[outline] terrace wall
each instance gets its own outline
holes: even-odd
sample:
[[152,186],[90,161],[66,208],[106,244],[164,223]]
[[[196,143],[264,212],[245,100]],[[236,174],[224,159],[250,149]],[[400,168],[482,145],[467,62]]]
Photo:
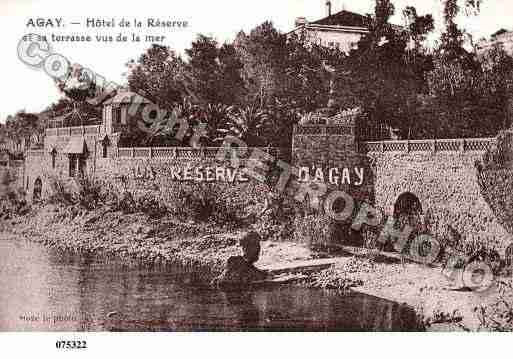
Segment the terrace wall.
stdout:
[[[74,179],[69,176],[69,156],[63,152],[71,138],[83,138],[88,151],[86,159],[85,172],[103,180],[118,190],[128,189],[142,193],[149,193],[169,203],[176,199],[176,193],[180,185],[185,185],[188,181],[173,179],[173,174],[182,171],[186,168],[202,168],[202,174],[210,173],[218,168],[218,173],[213,172],[214,178],[217,174],[219,182],[223,182],[232,187],[240,189],[241,196],[252,197],[257,194],[261,197],[269,191],[265,186],[255,181],[245,181],[247,176],[242,176],[243,182],[236,180],[242,177],[239,169],[233,182],[231,177],[236,172],[225,169],[232,169],[229,160],[219,161],[215,159],[218,148],[202,148],[198,149],[173,147],[141,148],[118,148],[119,135],[110,135],[107,139],[107,157],[103,156],[103,146],[105,139],[101,126],[88,126],[84,128],[69,128],[47,129],[44,149],[35,151],[28,151],[25,163],[27,169],[23,185],[28,194],[28,199],[32,201],[36,179],[40,179],[43,185],[42,192],[43,197],[47,197],[51,192],[51,184],[52,178],[59,178],[71,186],[75,185]],[[259,149],[279,159],[285,159],[287,153],[286,149],[266,148]],[[52,159],[52,151],[55,151],[55,167]],[[248,148],[248,156],[254,148]],[[247,158],[240,163],[244,165]]]
[[[475,139],[371,142],[358,143],[354,136],[354,131],[347,129],[336,130],[329,126],[321,125],[297,126],[294,133],[293,159],[296,166],[333,167],[362,165],[370,169],[372,175],[367,177],[364,185],[359,188],[351,186],[342,189],[355,197],[354,193],[359,193],[359,198],[371,203],[388,215],[393,215],[399,197],[404,194],[413,194],[421,203],[423,214],[435,223],[440,235],[447,233],[449,226],[453,234],[457,232],[460,236],[494,245],[500,250],[504,250],[513,240],[511,229],[513,218],[501,215],[506,207],[513,205],[510,201],[502,206],[497,204],[501,196],[511,197],[512,186],[488,184],[486,194],[482,185],[482,175],[476,167],[476,161],[481,161],[486,152],[495,146],[495,139]],[[502,174],[505,182],[508,174]],[[507,183],[513,184],[511,177]],[[488,183],[492,177],[488,176]]]

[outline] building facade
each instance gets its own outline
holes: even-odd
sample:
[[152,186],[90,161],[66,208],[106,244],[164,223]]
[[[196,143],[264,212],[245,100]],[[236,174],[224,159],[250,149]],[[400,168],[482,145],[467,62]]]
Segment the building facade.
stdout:
[[490,38],[492,39],[486,40],[481,40],[477,45],[477,49],[478,53],[482,53],[487,51],[493,47],[498,45],[503,47],[506,52],[511,56],[513,56],[513,31],[502,30],[497,33]]
[[[120,91],[113,97],[102,104],[102,119],[85,119],[83,124],[79,126],[68,126],[75,122],[64,121],[63,125],[58,125],[60,117],[50,121],[58,124],[45,130],[44,145],[42,150],[29,150],[26,154],[23,175],[23,187],[31,198],[33,193],[42,193],[47,192],[50,179],[57,178],[68,180],[78,177],[79,175],[96,173],[98,168],[108,165],[109,159],[117,155],[118,143],[124,130],[134,121],[141,116],[141,112],[149,102],[137,94],[127,91]],[[43,189],[37,189],[40,185]]]
[[326,1],[326,17],[309,23],[305,17],[298,17],[295,22],[295,27],[288,35],[295,34],[305,38],[308,42],[317,44],[322,46],[338,48],[344,52],[348,52],[356,47],[361,37],[369,32],[368,25],[368,17],[360,14],[344,10],[336,13],[332,13],[331,1]]

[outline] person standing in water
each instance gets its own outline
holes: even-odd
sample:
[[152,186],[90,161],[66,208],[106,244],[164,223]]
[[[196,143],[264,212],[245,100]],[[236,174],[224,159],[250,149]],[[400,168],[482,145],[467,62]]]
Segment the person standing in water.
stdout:
[[241,289],[256,281],[260,281],[266,279],[268,276],[268,272],[257,269],[254,265],[259,259],[261,249],[260,245],[261,237],[256,231],[249,231],[240,238],[239,243],[242,249],[242,256],[233,256],[228,259],[226,263],[225,268],[222,274],[213,280],[213,285],[223,290],[234,290]]

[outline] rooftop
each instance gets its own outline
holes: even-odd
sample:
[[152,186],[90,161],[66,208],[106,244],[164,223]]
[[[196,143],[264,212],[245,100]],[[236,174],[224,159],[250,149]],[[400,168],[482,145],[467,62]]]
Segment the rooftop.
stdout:
[[332,15],[310,23],[316,25],[333,26],[356,27],[367,28],[369,19],[368,17],[360,14],[344,10],[339,12]]
[[138,94],[134,92],[130,91],[118,91],[115,96],[108,100],[104,102],[104,105],[113,104],[122,104],[120,103],[126,104],[137,103],[150,104],[151,102]]

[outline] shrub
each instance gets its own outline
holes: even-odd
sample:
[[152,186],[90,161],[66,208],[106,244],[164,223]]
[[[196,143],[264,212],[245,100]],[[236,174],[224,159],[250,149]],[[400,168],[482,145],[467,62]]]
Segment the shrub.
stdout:
[[85,176],[81,176],[76,179],[77,189],[75,197],[77,204],[86,209],[91,210],[95,209],[101,205],[105,202],[104,191],[104,186],[103,182],[91,176]]
[[165,205],[149,192],[141,192],[139,193],[125,189],[121,192],[107,183],[92,177],[84,176],[76,179],[75,184],[66,184],[61,178],[53,178],[49,181],[52,192],[49,198],[50,203],[66,205],[87,210],[93,210],[105,205],[110,206],[114,210],[120,211],[126,214],[137,213],[143,213],[147,214],[152,218],[161,218],[169,212]]
[[435,309],[430,315],[424,315],[424,308],[417,308],[416,312],[420,314],[418,316],[423,328],[428,328],[436,324],[452,324],[461,327],[461,323],[463,319],[463,317],[458,310],[454,310],[452,313],[443,311],[439,309]]
[[246,209],[246,200],[242,197],[246,194],[229,185],[218,183],[208,183],[203,182],[199,183],[180,184],[177,188],[176,199],[172,212],[180,217],[192,219],[205,222],[214,222],[218,224],[236,225],[240,225]]
[[509,144],[508,143],[508,138],[505,132],[501,130],[496,138],[496,143],[487,151],[485,153],[482,161],[476,161],[475,165],[479,173],[485,170],[496,169],[503,168],[506,160],[505,155],[507,153]]
[[67,206],[72,205],[76,203],[75,197],[73,191],[61,178],[57,177],[52,177],[49,181],[51,192],[48,198],[49,203],[57,204],[61,204]]
[[315,250],[330,250],[336,247],[335,238],[335,223],[329,216],[322,214],[312,214],[301,217],[297,217],[294,222],[295,231],[294,232],[294,238],[295,242],[306,244],[311,248]]
[[67,183],[59,177],[52,177],[49,182],[51,191],[48,201],[55,204],[61,204],[67,206],[78,206],[87,210],[92,210],[100,206],[105,203],[105,196],[104,183],[101,181],[91,176],[84,175],[76,178],[74,183]]
[[379,250],[384,247],[379,241],[379,235],[377,229],[369,226],[362,227],[361,233],[363,242],[363,246],[367,251],[366,256],[369,261],[374,261],[378,255]]
[[114,198],[114,206],[115,210],[118,210],[126,214],[134,213],[137,212],[136,206],[136,202],[132,193],[131,191],[126,190],[121,193],[115,193]]
[[294,222],[297,214],[299,216],[299,207],[297,203],[294,199],[287,195],[271,193],[267,196],[266,203],[267,207],[264,213],[255,220],[254,229],[260,233],[264,237],[272,240],[283,241],[287,241],[293,239],[294,235]]
[[496,300],[492,303],[488,305],[481,305],[474,309],[480,322],[480,329],[483,329],[493,331],[513,331],[513,283],[510,281],[500,281],[497,283],[498,287],[498,295]]
[[308,284],[313,287],[318,287],[326,289],[336,289],[345,290],[365,284],[361,278],[366,276],[366,275],[375,271],[375,266],[370,260],[353,257],[342,264],[334,265],[327,269],[316,273],[313,273],[307,283]]
[[0,170],[0,218],[5,219],[11,218],[14,215],[26,214],[28,207],[25,198],[25,194],[23,190],[15,188],[16,177],[14,171],[4,170]]
[[140,212],[147,214],[151,218],[161,218],[165,216],[169,212],[166,206],[158,199],[153,195],[149,193],[145,193],[136,197],[134,201],[135,203],[135,211]]
[[169,210],[162,201],[155,197],[155,195],[149,191],[138,191],[125,188],[121,191],[117,188],[108,184],[101,186],[100,198],[98,203],[109,206],[112,210],[119,211],[125,214],[141,213],[145,213],[151,218],[161,218],[168,214]]

